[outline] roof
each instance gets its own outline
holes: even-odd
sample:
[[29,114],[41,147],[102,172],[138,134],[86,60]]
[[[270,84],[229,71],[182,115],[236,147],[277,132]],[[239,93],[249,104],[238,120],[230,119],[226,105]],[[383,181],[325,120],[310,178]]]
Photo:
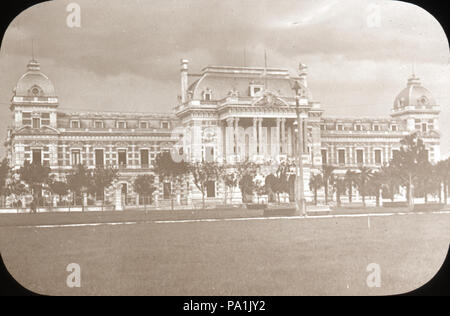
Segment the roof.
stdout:
[[20,77],[14,90],[15,96],[32,96],[55,97],[56,95],[54,87],[49,78],[45,74],[40,71],[40,64],[36,60],[32,59],[27,66],[28,71]]
[[239,96],[249,96],[249,88],[251,84],[260,85],[265,85],[265,89],[273,92],[282,97],[295,97],[295,93],[293,89],[293,81],[289,74],[288,70],[277,68],[243,67],[208,66],[203,69],[201,77],[194,81],[188,88],[188,92],[194,100],[203,98],[203,92],[210,90],[212,94],[212,99],[219,100],[228,96],[231,91],[237,92]]
[[430,91],[422,86],[419,78],[414,75],[408,79],[407,87],[402,90],[395,99],[394,104],[394,109],[400,109],[409,106],[418,106],[437,105],[436,101]]

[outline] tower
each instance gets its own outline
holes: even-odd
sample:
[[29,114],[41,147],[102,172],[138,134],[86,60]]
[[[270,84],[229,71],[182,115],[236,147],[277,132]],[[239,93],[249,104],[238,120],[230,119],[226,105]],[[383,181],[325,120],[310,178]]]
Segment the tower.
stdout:
[[410,133],[417,132],[425,142],[430,153],[429,157],[432,162],[438,161],[440,157],[440,144],[439,121],[440,107],[429,90],[422,86],[420,79],[414,74],[407,80],[407,86],[398,95],[395,99],[391,115],[392,118],[400,122],[404,130]]

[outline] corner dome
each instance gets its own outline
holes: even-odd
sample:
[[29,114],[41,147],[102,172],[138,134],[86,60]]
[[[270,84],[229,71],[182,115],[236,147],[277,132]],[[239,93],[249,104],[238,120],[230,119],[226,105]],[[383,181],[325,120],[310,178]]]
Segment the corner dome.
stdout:
[[393,109],[398,110],[410,106],[415,107],[432,106],[437,105],[435,100],[433,96],[429,90],[425,88],[421,85],[420,79],[414,75],[408,79],[407,87],[402,90],[395,99]]
[[33,59],[27,65],[27,71],[18,81],[16,86],[13,91],[15,96],[28,97],[54,97],[56,96],[54,87],[49,78],[44,74],[40,70],[40,63]]

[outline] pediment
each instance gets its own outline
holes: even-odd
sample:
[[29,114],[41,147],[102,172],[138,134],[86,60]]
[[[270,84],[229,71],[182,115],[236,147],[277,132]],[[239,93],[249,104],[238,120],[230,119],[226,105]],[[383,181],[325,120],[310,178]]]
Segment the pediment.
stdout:
[[25,126],[15,131],[15,134],[20,135],[59,135],[60,133],[59,131],[54,128],[47,126],[43,126],[40,128],[33,128],[30,126]]
[[274,93],[269,91],[265,91],[263,95],[255,100],[252,104],[254,106],[266,106],[270,107],[274,106],[276,107],[283,106],[285,107],[290,105],[284,100],[280,97]]

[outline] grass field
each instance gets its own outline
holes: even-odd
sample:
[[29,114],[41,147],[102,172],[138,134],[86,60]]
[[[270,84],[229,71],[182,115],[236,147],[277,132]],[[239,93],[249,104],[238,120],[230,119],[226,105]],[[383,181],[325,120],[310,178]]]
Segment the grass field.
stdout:
[[[450,240],[450,214],[412,214],[404,215],[364,217],[221,220],[210,222],[177,222],[177,217],[157,216],[151,220],[171,219],[175,222],[151,221],[113,225],[62,227],[16,227],[10,217],[4,217],[0,227],[0,251],[9,271],[26,288],[41,294],[86,295],[331,295],[371,295],[403,293],[421,286],[434,276],[439,269],[446,255]],[[66,284],[68,263],[78,263],[81,268],[81,288],[68,288]],[[381,288],[368,288],[366,282],[367,274],[366,268],[372,262],[381,266]],[[117,215],[103,215],[103,222],[118,222],[127,220],[127,212]],[[59,223],[76,222],[70,214],[57,214]],[[87,215],[83,222],[96,222],[93,214],[75,214],[79,216]],[[20,221],[25,225],[27,217],[22,217]]]

